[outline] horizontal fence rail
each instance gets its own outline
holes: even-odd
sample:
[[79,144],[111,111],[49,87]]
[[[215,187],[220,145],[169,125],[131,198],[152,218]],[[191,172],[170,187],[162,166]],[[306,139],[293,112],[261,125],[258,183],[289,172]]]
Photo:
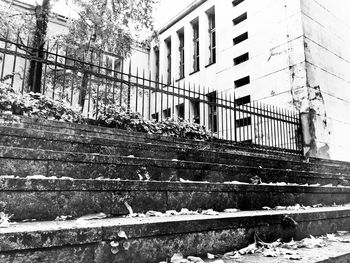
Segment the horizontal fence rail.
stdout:
[[206,126],[216,138],[248,146],[251,145],[277,148],[296,153],[301,153],[302,148],[300,115],[298,111],[284,109],[254,101],[240,102],[235,96],[234,91],[228,92],[220,92],[204,87],[187,84],[183,81],[164,83],[162,78],[155,77],[149,72],[136,70],[132,71],[131,63],[124,68],[124,60],[110,53],[90,49],[80,50],[69,48],[57,42],[53,43],[48,42],[40,49],[30,48],[29,41],[25,44],[17,40],[11,41],[5,38],[0,38],[0,52],[1,56],[0,79],[9,83],[18,91],[22,93],[32,91],[39,92],[54,99],[61,100],[73,106],[79,106],[84,115],[89,118],[96,118],[103,105],[113,105],[124,106],[130,111],[139,112],[144,118],[159,121],[169,118],[180,118]]

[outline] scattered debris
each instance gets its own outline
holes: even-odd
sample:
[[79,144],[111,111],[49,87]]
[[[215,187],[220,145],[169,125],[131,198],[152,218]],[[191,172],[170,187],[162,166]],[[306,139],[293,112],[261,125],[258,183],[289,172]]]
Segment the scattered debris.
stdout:
[[200,257],[188,256],[187,259],[189,262],[200,263],[204,263],[204,262]]
[[210,259],[215,259],[215,255],[211,254],[212,253],[207,253],[207,258]]
[[193,181],[185,179],[179,178],[179,181],[183,183],[193,183]]
[[128,217],[129,216],[132,217],[134,216],[134,213],[132,208],[125,200],[124,204],[127,209],[129,213]]
[[10,222],[9,221],[12,216],[8,216],[10,215],[3,213],[5,212],[0,212],[0,228],[8,228],[10,226]]
[[62,216],[57,216],[55,220],[56,221],[65,221],[70,219],[74,219],[73,218],[71,215],[66,216],[60,215]]
[[165,216],[162,212],[154,211],[151,210],[147,212],[146,215],[146,216],[153,217],[163,217]]
[[180,253],[176,253],[171,257],[170,262],[173,263],[178,263],[183,262],[184,258],[182,254]]
[[219,215],[219,212],[213,210],[213,209],[209,209],[207,210],[203,210],[201,214],[204,215]]
[[321,238],[316,238],[311,235],[310,234],[310,238],[306,238],[302,240],[299,242],[298,247],[302,248],[303,247],[309,248],[320,247],[324,247],[326,246],[326,242]]
[[261,184],[262,182],[260,177],[256,175],[251,178],[250,179],[251,184]]
[[80,217],[76,219],[76,223],[85,223],[87,220],[100,219],[106,218],[107,216],[106,214],[101,212],[101,213],[85,215]]
[[120,230],[117,235],[118,235],[119,238],[128,239],[127,235],[126,235],[125,231]]
[[239,250],[238,251],[240,255],[252,254],[256,252],[258,249],[257,243],[256,242],[252,244],[251,244],[248,246]]
[[225,209],[224,212],[225,213],[233,213],[238,212],[241,210],[234,208],[227,208],[229,209]]

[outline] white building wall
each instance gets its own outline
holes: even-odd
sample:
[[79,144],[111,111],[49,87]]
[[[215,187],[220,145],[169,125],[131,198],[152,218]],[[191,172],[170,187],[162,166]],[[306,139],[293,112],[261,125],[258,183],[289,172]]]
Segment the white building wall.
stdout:
[[301,0],[302,8],[302,18],[303,22],[306,60],[307,77],[310,87],[315,87],[319,86],[323,99],[319,101],[313,102],[320,108],[319,113],[322,120],[327,125],[319,127],[317,135],[317,142],[320,146],[324,145],[328,145],[331,158],[350,161],[350,141],[349,137],[350,131],[350,51],[350,18],[349,14],[350,10],[350,3],[346,0],[331,1],[323,0]]

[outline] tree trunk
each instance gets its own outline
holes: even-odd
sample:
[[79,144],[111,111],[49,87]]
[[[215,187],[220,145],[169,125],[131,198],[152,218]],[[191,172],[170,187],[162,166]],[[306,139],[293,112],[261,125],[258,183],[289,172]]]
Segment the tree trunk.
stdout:
[[89,76],[87,72],[84,72],[83,75],[80,89],[79,104],[81,106],[81,110],[84,111],[85,101],[86,94],[87,92],[87,88],[88,84]]
[[[32,45],[32,50],[30,51],[30,55],[35,56],[37,60],[41,60],[45,58],[44,48],[45,44],[45,40],[47,33],[48,22],[50,9],[50,0],[43,0],[42,5],[37,5],[35,8],[36,25],[33,38]],[[30,62],[28,78],[27,83],[29,90],[36,93],[41,93],[41,79],[42,75],[43,63],[35,60],[31,60]]]

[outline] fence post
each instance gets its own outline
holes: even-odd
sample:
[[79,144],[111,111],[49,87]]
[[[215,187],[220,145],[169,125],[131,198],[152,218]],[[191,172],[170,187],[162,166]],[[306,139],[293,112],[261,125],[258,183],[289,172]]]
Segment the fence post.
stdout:
[[237,118],[236,117],[236,102],[235,91],[234,93],[234,98],[233,102],[234,108],[234,141],[237,142],[237,129],[236,125],[237,127],[236,122]]
[[131,92],[131,61],[130,59],[129,67],[128,82],[127,100],[127,112],[130,113],[130,108]]

